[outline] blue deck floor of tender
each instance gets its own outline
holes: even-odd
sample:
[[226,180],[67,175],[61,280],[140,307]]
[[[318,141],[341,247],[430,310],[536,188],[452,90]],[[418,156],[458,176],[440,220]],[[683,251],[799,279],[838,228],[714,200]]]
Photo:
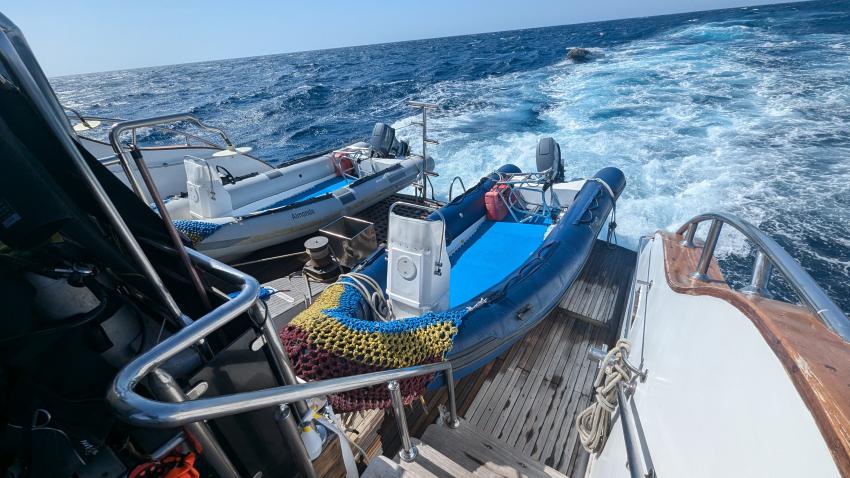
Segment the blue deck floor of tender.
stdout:
[[473,298],[505,278],[520,266],[543,242],[547,225],[486,221],[468,243],[453,258],[450,284],[450,306],[453,307]]

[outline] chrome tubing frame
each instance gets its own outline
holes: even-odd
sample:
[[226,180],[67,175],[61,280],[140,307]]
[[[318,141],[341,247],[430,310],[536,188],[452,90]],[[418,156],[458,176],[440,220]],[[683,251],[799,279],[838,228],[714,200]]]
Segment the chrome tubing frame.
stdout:
[[438,141],[431,139],[427,136],[427,110],[437,110],[441,107],[437,104],[415,101],[407,101],[407,105],[415,109],[421,109],[422,119],[421,123],[417,122],[410,123],[420,125],[422,129],[422,153],[423,165],[420,177],[422,188],[422,199],[427,201],[427,182],[426,178],[427,174],[427,144],[439,145]]
[[[183,136],[185,140],[185,144],[176,144],[164,147],[180,148],[193,146],[193,141],[201,145],[212,148],[223,149],[223,146],[200,136],[187,132],[174,130],[160,126],[144,126],[157,131],[175,136]],[[90,121],[94,120],[112,124],[112,125],[128,121],[122,119],[84,115],[73,115],[67,117],[70,119],[80,119],[84,121]],[[135,144],[135,130],[130,130],[134,137],[133,141]],[[212,131],[221,134],[221,131]],[[146,149],[140,146],[140,149]],[[248,153],[244,155],[250,156]]]
[[387,383],[387,388],[390,395],[394,417],[395,417],[402,445],[402,449],[400,452],[400,459],[408,463],[414,461],[418,453],[416,448],[413,444],[409,433],[408,426],[404,409],[404,405],[399,383],[396,379]]
[[[160,357],[174,355],[171,348],[201,336],[191,329],[215,330],[215,322],[221,318],[207,315],[183,330],[189,330],[189,334],[180,332],[162,343],[127,366],[119,373],[107,395],[107,400],[122,420],[134,425],[155,428],[170,428],[198,421],[239,414],[334,393],[339,393],[386,383],[444,371],[452,366],[449,362],[444,362],[323,380],[295,385],[289,385],[260,390],[200,399],[179,403],[163,402],[143,397],[133,390],[142,378],[164,360]],[[452,421],[457,420],[456,409],[453,414]],[[164,344],[168,347],[159,347]]]
[[748,222],[730,214],[720,213],[709,213],[695,216],[678,230],[676,234],[685,234],[684,244],[693,244],[697,228],[701,222],[712,221],[712,225],[702,249],[697,270],[693,273],[697,279],[704,280],[708,267],[713,256],[722,225],[727,224],[741,233],[757,247],[760,255],[755,262],[752,284],[756,290],[766,287],[770,269],[774,268],[782,274],[794,290],[801,302],[810,308],[821,320],[829,328],[845,341],[850,342],[850,320],[790,254],[766,234]]
[[633,269],[630,278],[630,284],[623,317],[620,328],[619,338],[628,338],[632,325],[633,313],[637,280],[637,273],[640,262],[640,256],[646,244],[651,236],[641,236],[638,243],[636,256]]
[[[634,385],[620,383],[617,387],[618,413],[622,429],[627,458],[627,465],[631,478],[651,478],[656,477],[654,467],[637,410],[633,401]],[[619,333],[619,339],[627,339],[631,329],[638,281],[638,277],[641,255],[647,246],[652,247],[650,243],[654,236],[641,236],[638,243],[634,267],[631,276],[630,285]],[[592,350],[588,352],[590,359],[600,361],[604,358],[604,354]],[[640,377],[643,373],[639,368],[635,368],[626,360],[626,365]],[[644,301],[648,299],[649,289],[647,289]],[[595,358],[591,353],[596,352]]]
[[138,120],[122,121],[111,126],[109,133],[109,141],[117,158],[120,160],[122,168],[127,176],[133,190],[139,197],[148,202],[140,183],[133,173],[127,154],[120,142],[120,135],[127,130],[132,131],[132,142],[135,143],[136,130],[145,127],[153,128],[182,121],[186,121],[194,124],[204,130],[216,133],[220,135],[228,148],[234,146],[223,130],[215,127],[206,125],[195,117],[186,113],[168,115]]
[[285,403],[292,403],[331,393],[337,393],[438,372],[445,372],[449,396],[451,421],[457,421],[454,384],[450,361],[392,370],[253,391],[176,403],[157,401],[143,397],[134,391],[135,387],[149,374],[173,357],[252,308],[258,299],[259,284],[254,278],[195,251],[187,249],[194,263],[213,275],[239,285],[240,290],[237,296],[169,337],[125,366],[116,377],[106,397],[120,418],[134,425],[167,428],[203,420],[242,413]]
[[467,190],[465,186],[461,177],[459,176],[455,176],[450,184],[448,195],[448,202],[451,202],[453,199],[453,187],[455,183],[455,182],[459,182],[461,187],[463,188],[463,193],[465,194]]
[[618,409],[627,455],[627,464],[631,478],[652,478],[656,476],[653,464],[645,445],[641,431],[639,419],[636,408],[631,406],[632,403],[626,392],[626,387],[621,383],[617,385]]
[[[561,206],[558,200],[557,195],[553,193],[551,188],[544,188],[549,181],[548,178],[552,169],[540,172],[514,173],[496,173],[499,175],[498,184],[504,184],[510,187],[510,197],[515,198],[512,202],[502,196],[502,200],[516,222],[525,222],[530,220],[534,217],[541,217],[548,218],[553,210],[561,210]],[[539,193],[541,197],[540,203],[534,203],[525,198],[521,191],[528,191],[535,194]],[[522,205],[522,209],[515,207],[518,202]],[[547,194],[551,198],[552,204],[547,201]],[[526,216],[521,219],[517,216],[517,213]],[[532,206],[534,210],[529,210],[528,206]]]

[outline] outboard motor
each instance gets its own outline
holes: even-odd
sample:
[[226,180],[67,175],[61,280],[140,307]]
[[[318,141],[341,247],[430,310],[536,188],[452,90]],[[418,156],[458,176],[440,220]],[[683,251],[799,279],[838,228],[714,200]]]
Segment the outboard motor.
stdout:
[[388,157],[393,147],[395,140],[395,129],[384,123],[376,123],[373,129],[372,135],[370,139],[370,145],[373,155],[379,157]]
[[395,151],[395,157],[405,157],[409,156],[410,152],[410,146],[409,142],[404,140],[400,140],[398,146],[398,147]]
[[539,140],[536,153],[536,163],[538,172],[550,171],[549,179],[553,182],[562,182],[564,179],[564,169],[561,157],[560,145],[551,137],[546,137]]

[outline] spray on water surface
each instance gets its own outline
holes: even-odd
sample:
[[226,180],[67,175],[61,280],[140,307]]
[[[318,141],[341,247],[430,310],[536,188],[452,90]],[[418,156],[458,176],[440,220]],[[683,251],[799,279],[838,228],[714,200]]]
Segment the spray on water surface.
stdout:
[[[539,136],[552,136],[561,143],[569,177],[584,177],[607,165],[622,168],[629,183],[617,209],[621,244],[634,248],[640,235],[659,229],[674,229],[697,213],[720,210],[737,214],[767,231],[797,259],[847,312],[850,306],[850,2],[830,1],[789,4],[526,30],[52,78],[63,104],[91,115],[132,118],[187,111],[228,131],[238,144],[254,146],[259,157],[276,163],[366,137],[377,120],[391,123],[417,147],[417,127],[406,127],[414,118],[404,101],[414,99],[441,103],[443,110],[429,120],[431,135],[442,143],[428,150],[437,160],[436,194],[445,198],[451,178],[459,175],[467,185],[507,161],[527,170],[534,167],[534,149]],[[740,237],[726,231],[719,251],[733,281],[746,280],[752,252]],[[584,62],[568,57],[572,46],[590,49]]]

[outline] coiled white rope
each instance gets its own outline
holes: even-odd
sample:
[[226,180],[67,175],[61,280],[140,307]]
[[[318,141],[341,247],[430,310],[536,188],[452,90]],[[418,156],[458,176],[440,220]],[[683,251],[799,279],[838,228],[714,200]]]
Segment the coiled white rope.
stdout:
[[[381,287],[376,280],[369,276],[361,273],[353,272],[340,275],[336,282],[352,286],[365,300],[372,312],[375,319],[386,322],[396,319],[390,303],[386,300]],[[344,282],[343,279],[349,279]]]
[[631,380],[633,372],[626,362],[631,345],[627,339],[620,339],[603,360],[594,382],[594,402],[577,416],[576,421],[579,437],[583,447],[590,453],[595,453],[601,451],[607,439],[611,416],[617,405],[617,385],[622,382],[626,383]]

